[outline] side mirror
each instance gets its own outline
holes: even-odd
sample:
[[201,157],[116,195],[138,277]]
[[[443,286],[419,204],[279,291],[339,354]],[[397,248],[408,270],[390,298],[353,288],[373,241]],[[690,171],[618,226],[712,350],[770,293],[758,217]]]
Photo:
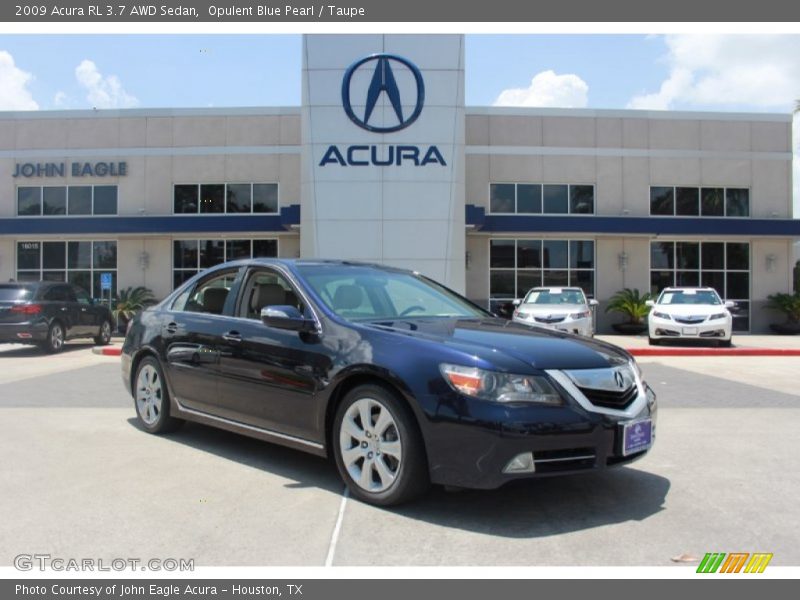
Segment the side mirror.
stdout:
[[597,306],[599,305],[599,301],[595,299],[589,299],[588,303],[590,307],[591,306]]
[[522,302],[522,300],[520,299],[514,299],[512,302],[513,306],[519,306]]
[[656,306],[655,305],[655,301],[653,300],[646,300],[645,304],[650,307]]
[[289,305],[273,305],[262,308],[260,316],[263,323],[268,326],[279,329],[303,332],[315,332],[317,328],[314,320],[305,318],[296,307]]
[[725,308],[731,309],[736,308],[736,303],[733,301],[727,300],[729,301],[725,301],[724,304]]

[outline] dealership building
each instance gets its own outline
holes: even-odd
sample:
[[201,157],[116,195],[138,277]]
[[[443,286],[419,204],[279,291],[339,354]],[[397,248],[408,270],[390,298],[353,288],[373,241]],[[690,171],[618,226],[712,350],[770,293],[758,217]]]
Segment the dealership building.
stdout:
[[762,333],[779,317],[764,309],[768,294],[792,291],[793,245],[800,236],[800,221],[792,219],[792,115],[615,110],[465,107],[464,37],[460,35],[305,35],[303,41],[302,104],[294,107],[104,110],[0,113],[0,281],[54,279],[73,281],[101,296],[108,281],[113,291],[142,284],[161,297],[202,269],[232,259],[253,256],[345,258],[408,267],[435,278],[487,308],[523,296],[533,285],[580,286],[599,301],[598,330],[604,333],[618,317],[601,310],[615,292],[625,287],[655,292],[668,285],[708,285],[738,304],[734,329]]

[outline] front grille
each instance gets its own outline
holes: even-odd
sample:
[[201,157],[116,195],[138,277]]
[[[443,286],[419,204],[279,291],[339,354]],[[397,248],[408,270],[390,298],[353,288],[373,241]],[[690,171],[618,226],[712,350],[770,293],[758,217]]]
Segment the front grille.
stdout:
[[686,324],[690,325],[702,323],[706,320],[706,316],[700,316],[678,317],[673,317],[675,321],[682,324]]
[[614,409],[625,409],[635,400],[638,394],[638,389],[636,385],[632,385],[627,391],[618,392],[579,387],[579,389],[591,403],[597,406]]
[[563,315],[561,316],[539,317],[534,317],[534,321],[541,323],[549,323],[547,324],[555,323],[559,323],[565,320],[566,317]]

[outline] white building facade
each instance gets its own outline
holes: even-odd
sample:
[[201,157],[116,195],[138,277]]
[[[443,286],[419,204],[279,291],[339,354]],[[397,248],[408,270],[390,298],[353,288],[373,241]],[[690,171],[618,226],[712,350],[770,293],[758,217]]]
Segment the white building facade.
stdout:
[[768,294],[792,290],[793,246],[800,234],[799,222],[792,218],[791,115],[465,107],[464,38],[459,35],[306,35],[303,42],[302,102],[300,107],[0,113],[0,279],[68,279],[102,296],[102,281],[110,276],[113,291],[142,284],[161,297],[202,269],[227,260],[249,256],[348,258],[411,268],[435,278],[484,306],[495,307],[522,295],[533,285],[579,285],[599,300],[598,331],[607,331],[616,317],[604,313],[603,306],[616,291],[626,287],[655,292],[666,285],[710,285],[739,305],[735,329],[763,333],[777,317],[764,309]]

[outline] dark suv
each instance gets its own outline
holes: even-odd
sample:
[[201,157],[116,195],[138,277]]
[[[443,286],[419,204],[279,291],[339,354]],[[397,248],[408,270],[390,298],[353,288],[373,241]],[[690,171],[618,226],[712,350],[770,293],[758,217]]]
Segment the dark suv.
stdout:
[[60,352],[66,340],[77,338],[93,338],[96,344],[105,345],[110,343],[113,319],[110,310],[105,306],[97,303],[80,287],[68,283],[41,281],[41,282],[0,283],[0,343],[36,344],[48,353]]
[[197,275],[159,304],[138,314],[130,324],[122,352],[122,381],[132,395],[139,423],[147,431],[162,434],[188,419],[333,458],[352,494],[371,503],[387,505],[410,500],[431,484],[493,489],[513,479],[599,470],[631,462],[648,452],[655,435],[656,400],[631,355],[619,347],[591,339],[500,319],[443,286],[416,273],[382,266],[338,261],[255,259],[224,264]]

